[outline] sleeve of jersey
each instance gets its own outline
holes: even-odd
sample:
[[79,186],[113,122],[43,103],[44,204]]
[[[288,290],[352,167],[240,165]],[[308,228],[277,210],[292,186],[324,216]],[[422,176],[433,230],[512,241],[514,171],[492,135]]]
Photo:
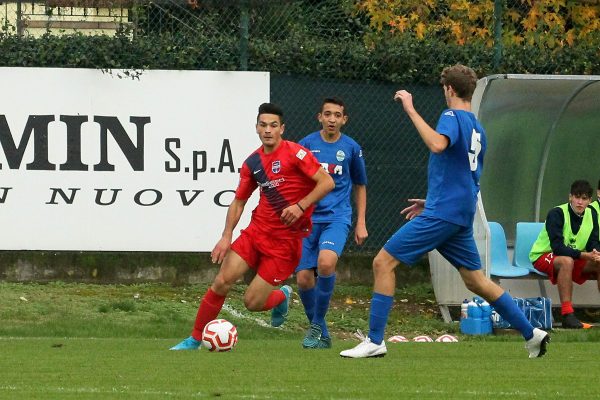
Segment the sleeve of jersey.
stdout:
[[257,187],[257,183],[254,179],[249,167],[244,163],[241,170],[240,175],[240,180],[235,194],[235,198],[239,200],[247,200],[252,194]]
[[449,139],[451,147],[456,141],[458,136],[459,131],[458,122],[457,118],[455,114],[452,110],[447,110],[441,115],[436,127],[436,131],[441,134],[445,135]]
[[308,140],[308,138],[307,136],[303,138],[297,143],[300,145],[306,148],[309,148],[309,145],[307,144]]
[[586,249],[588,251],[592,251],[592,249],[597,249],[595,250],[600,251],[600,241],[598,240],[600,227],[598,223],[599,222],[598,215],[595,209],[590,206],[589,208],[592,214],[593,227]]
[[367,179],[366,168],[362,150],[360,146],[357,143],[353,148],[353,155],[351,161],[350,171],[353,184],[358,185],[367,185]]
[[317,171],[321,168],[321,165],[311,151],[303,147],[298,146],[295,155],[299,168],[306,176],[310,177],[314,176]]

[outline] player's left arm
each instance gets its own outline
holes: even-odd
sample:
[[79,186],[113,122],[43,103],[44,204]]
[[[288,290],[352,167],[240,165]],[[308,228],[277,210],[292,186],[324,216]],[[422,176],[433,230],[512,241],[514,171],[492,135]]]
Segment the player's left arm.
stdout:
[[368,232],[366,226],[366,214],[367,194],[366,185],[358,185],[354,184],[353,187],[354,196],[357,218],[355,230],[355,241],[358,245],[362,245],[368,236]]
[[358,245],[362,245],[369,235],[366,226],[367,190],[366,188],[367,178],[366,167],[362,149],[358,143],[353,143],[352,155],[350,165],[350,174],[353,186],[354,203],[357,217],[354,235],[354,240]]
[[316,173],[310,178],[317,183],[316,184],[312,191],[308,193],[305,197],[296,203],[289,206],[282,211],[281,218],[282,222],[286,225],[290,225],[296,222],[304,213],[306,209],[323,198],[336,186],[331,176],[319,165]]

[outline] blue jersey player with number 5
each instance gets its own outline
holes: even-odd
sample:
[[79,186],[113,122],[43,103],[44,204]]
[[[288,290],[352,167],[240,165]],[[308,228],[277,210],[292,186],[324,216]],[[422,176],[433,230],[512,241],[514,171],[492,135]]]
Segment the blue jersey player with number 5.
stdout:
[[484,275],[473,235],[473,224],[486,145],[485,132],[471,110],[471,99],[477,83],[477,76],[471,68],[459,64],[444,69],[441,75],[441,83],[449,109],[443,111],[435,130],[430,127],[414,108],[411,94],[405,90],[396,91],[394,99],[402,103],[404,110],[414,125],[423,141],[430,151],[428,170],[428,190],[426,199],[408,199],[413,204],[401,211],[410,220],[393,235],[373,260],[374,290],[370,308],[369,333],[366,338],[359,333],[362,341],[356,347],[341,352],[340,356],[350,358],[383,357],[387,352],[384,337],[384,332],[392,305],[395,288],[395,268],[400,263],[412,265],[427,252],[437,249],[458,271],[467,288],[489,302],[497,312],[523,335],[530,358],[540,357],[545,354],[550,335],[532,326],[507,292]]

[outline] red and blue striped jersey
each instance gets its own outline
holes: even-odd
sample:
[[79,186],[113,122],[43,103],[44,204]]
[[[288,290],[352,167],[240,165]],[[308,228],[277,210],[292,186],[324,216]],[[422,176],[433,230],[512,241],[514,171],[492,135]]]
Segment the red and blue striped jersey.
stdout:
[[314,208],[313,204],[307,208],[301,218],[293,224],[287,227],[279,218],[283,209],[298,202],[314,189],[316,183],[312,178],[322,166],[308,150],[296,143],[283,140],[274,152],[268,154],[264,153],[262,146],[251,154],[245,161],[240,172],[240,181],[235,195],[236,199],[247,200],[258,186],[260,194],[258,206],[253,210],[250,225],[263,232],[282,238],[294,238],[308,236],[312,228],[311,217]]

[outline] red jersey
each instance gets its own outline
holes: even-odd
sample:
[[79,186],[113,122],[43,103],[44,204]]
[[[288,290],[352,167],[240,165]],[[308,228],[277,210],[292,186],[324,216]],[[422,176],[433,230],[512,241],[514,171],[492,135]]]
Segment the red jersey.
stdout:
[[240,173],[240,181],[235,195],[236,199],[247,200],[256,188],[260,188],[259,204],[253,211],[249,227],[255,228],[263,232],[282,238],[294,238],[308,236],[312,228],[311,217],[315,205],[307,208],[300,219],[290,226],[284,225],[280,218],[281,213],[285,208],[298,202],[314,189],[316,182],[310,178],[322,167],[311,152],[298,144],[290,141],[283,140],[275,151],[269,154],[265,154],[262,146],[254,152],[245,160]]

